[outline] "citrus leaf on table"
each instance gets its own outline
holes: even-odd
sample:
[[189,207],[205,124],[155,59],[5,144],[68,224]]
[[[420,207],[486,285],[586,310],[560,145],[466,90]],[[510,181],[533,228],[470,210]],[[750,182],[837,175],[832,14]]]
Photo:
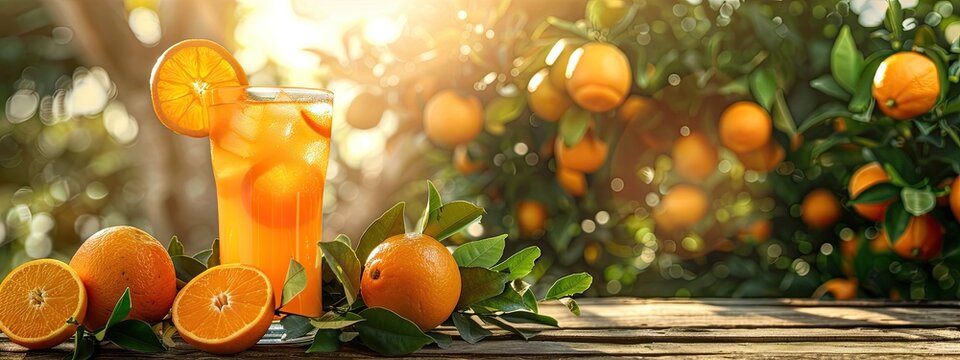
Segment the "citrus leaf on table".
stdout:
[[892,246],[895,241],[900,238],[909,224],[910,218],[910,214],[905,209],[902,203],[897,202],[897,203],[892,204],[887,208],[884,219],[884,229],[886,232],[889,243]]
[[452,254],[457,263],[461,267],[478,267],[489,268],[495,265],[502,256],[505,245],[506,234],[480,240],[472,241],[458,247]]
[[499,295],[474,303],[469,307],[478,313],[494,313],[500,311],[506,312],[523,310],[528,311],[536,311],[536,308],[531,308],[528,303],[524,300],[522,295],[512,289],[508,289]]
[[849,27],[845,24],[841,29],[832,48],[830,66],[833,77],[842,88],[849,92],[854,92],[859,75],[864,61],[863,56],[857,48]]
[[286,276],[283,286],[281,296],[281,308],[294,298],[301,293],[306,286],[307,278],[304,267],[297,261],[291,258],[288,266],[288,270]]
[[167,249],[167,253],[171,256],[184,255],[184,248],[183,243],[179,241],[178,237],[174,235],[171,239],[168,245]]
[[498,327],[520,336],[525,340],[532,338],[539,334],[539,331],[518,328],[504,322],[492,316],[478,315],[483,321],[487,323]]
[[850,101],[850,93],[849,93],[841,87],[831,75],[824,75],[810,81],[810,86],[815,89],[823,93],[838,99],[846,101]]
[[936,204],[936,195],[934,195],[932,191],[925,189],[903,188],[900,194],[903,204],[905,210],[912,215],[919,216],[927,213],[933,209]]
[[901,188],[891,183],[878,183],[864,190],[848,202],[851,204],[862,204],[881,203],[896,198],[901,192]]
[[449,348],[452,343],[452,337],[449,335],[433,331],[431,331],[426,333],[426,335],[432,338],[434,343],[441,349],[445,349]]
[[564,297],[557,300],[567,307],[570,312],[577,316],[581,316],[581,311],[578,303],[575,299],[568,297]]
[[769,111],[771,110],[775,100],[775,95],[778,89],[776,78],[774,73],[768,68],[762,68],[751,73],[749,79],[751,92],[755,100],[763,107]]
[[535,294],[531,291],[528,290],[522,294],[522,298],[524,303],[528,309],[534,312],[539,312],[539,308],[537,300]]
[[371,251],[386,239],[392,236],[406,233],[403,216],[405,203],[401,201],[388,210],[372,223],[364,232],[361,236],[359,243],[356,249],[356,257],[361,263],[365,262]]
[[192,257],[202,264],[206,264],[213,252],[212,249],[205,249],[193,255]]
[[89,336],[88,335],[86,330],[82,325],[77,327],[74,337],[74,349],[64,359],[77,360],[86,360],[91,358],[94,352],[96,344],[94,339]]
[[163,344],[149,324],[141,320],[133,319],[129,319],[114,324],[107,329],[105,338],[123,349],[146,353],[155,353],[165,351]]
[[281,340],[296,339],[304,336],[312,330],[314,329],[310,319],[303,316],[289,314],[280,319],[280,324],[283,328],[283,332],[281,336]]
[[482,268],[470,267],[472,268],[460,268],[461,284],[461,292],[457,307],[460,309],[465,308],[477,302],[491,298],[501,294],[505,288],[505,284],[509,281],[507,274]]
[[201,263],[197,260],[191,257],[183,255],[171,256],[177,278],[185,283],[189,283],[192,279],[207,269],[207,266]]
[[442,201],[439,192],[435,186],[432,182],[428,180],[427,182],[428,186],[427,195],[428,196],[426,205],[419,221],[417,225],[417,232],[422,232],[425,226],[428,219],[430,213],[438,208],[442,205]]
[[306,353],[322,353],[335,352],[339,350],[341,346],[340,338],[340,331],[333,329],[319,329],[314,336],[312,344],[306,351]]
[[485,214],[485,210],[471,203],[464,201],[455,201],[446,204],[430,212],[428,219],[423,231],[423,234],[433,237],[437,240],[441,241],[454,234],[473,223],[479,221],[483,214]]
[[341,343],[346,343],[352,341],[357,337],[359,336],[359,333],[355,331],[343,331],[342,333],[341,331],[339,338]]
[[553,285],[549,289],[544,299],[545,300],[555,300],[584,292],[592,285],[592,275],[582,272],[565,276],[555,281]]
[[342,284],[348,304],[352,304],[356,301],[359,292],[361,276],[361,263],[351,247],[342,241],[335,241],[331,242],[319,242],[324,261],[329,267],[337,279]]
[[426,345],[434,342],[434,339],[427,335],[417,327],[417,325],[387,309],[379,307],[372,307],[362,311],[358,314],[367,320],[356,325],[360,338],[367,347],[383,355],[392,356],[400,356],[412,353]]
[[491,270],[498,271],[509,270],[509,279],[514,280],[522,278],[530,273],[535,265],[536,260],[541,256],[541,250],[536,246],[530,246],[519,251],[512,255],[502,262],[492,267]]
[[320,318],[309,320],[312,326],[318,329],[340,329],[365,321],[363,317],[355,313],[348,312],[343,315],[338,314],[334,312],[326,312]]
[[545,325],[553,327],[559,327],[557,320],[552,317],[528,311],[513,311],[504,313],[498,316],[501,319],[513,323],[528,323]]
[[455,326],[456,327],[461,338],[468,343],[473,344],[478,342],[484,338],[493,334],[490,331],[484,328],[468,315],[457,312],[454,312],[451,317]]
[[124,291],[112,310],[111,314],[103,328],[95,333],[95,337],[97,341],[102,341],[110,327],[124,320],[129,315],[132,305],[129,286]]
[[591,119],[591,113],[583,109],[576,105],[571,105],[564,113],[559,121],[559,127],[558,132],[562,139],[564,146],[571,147],[578,143],[586,133]]
[[219,239],[217,238],[212,242],[211,247],[211,253],[208,257],[206,261],[205,261],[207,268],[211,268],[220,265],[220,252]]

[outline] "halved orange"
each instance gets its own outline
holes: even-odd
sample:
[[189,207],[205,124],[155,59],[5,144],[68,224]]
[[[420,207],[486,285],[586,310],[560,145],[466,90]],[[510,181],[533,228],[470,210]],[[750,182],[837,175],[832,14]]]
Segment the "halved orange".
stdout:
[[77,326],[66,322],[72,318],[78,323],[83,321],[87,305],[87,298],[84,286],[77,273],[65,263],[51,259],[41,259],[28,262],[14,269],[0,284],[0,331],[7,335],[12,342],[31,349],[43,349],[52,347],[66,341],[75,331]]
[[274,316],[274,294],[269,280],[265,274],[254,267],[238,264],[227,264],[208,269],[189,282],[179,293],[174,302],[172,309],[172,319],[180,335],[187,343],[200,350],[216,354],[231,354],[243,351],[253,346],[261,339],[268,329]]
[[167,49],[158,59],[152,71],[150,80],[152,104],[156,115],[166,127],[179,134],[195,137],[204,137],[209,135],[209,123],[205,96],[214,88],[243,86],[247,84],[246,76],[242,68],[233,56],[225,49],[213,41],[201,39],[190,39],[178,43]]

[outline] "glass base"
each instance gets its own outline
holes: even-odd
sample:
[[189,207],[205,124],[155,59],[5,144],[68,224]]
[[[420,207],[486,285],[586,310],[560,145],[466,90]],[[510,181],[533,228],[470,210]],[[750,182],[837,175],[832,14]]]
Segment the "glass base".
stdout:
[[281,325],[279,320],[274,320],[271,324],[267,332],[257,343],[259,345],[300,345],[312,343],[315,332],[315,329],[301,337],[286,339],[283,338],[284,332],[283,326]]

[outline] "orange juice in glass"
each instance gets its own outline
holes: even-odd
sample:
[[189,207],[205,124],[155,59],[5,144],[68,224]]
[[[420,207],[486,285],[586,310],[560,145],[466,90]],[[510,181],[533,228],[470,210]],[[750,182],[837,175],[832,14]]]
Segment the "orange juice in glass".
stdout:
[[321,315],[321,258],[318,245],[322,234],[322,198],[331,142],[332,92],[316,89],[268,87],[227,87],[211,90],[208,105],[209,130],[218,203],[221,263],[241,263],[256,266],[269,277],[275,290],[275,298],[278,306],[290,259],[296,260],[304,266],[307,277],[306,287],[301,294],[282,308],[284,312],[313,317]]

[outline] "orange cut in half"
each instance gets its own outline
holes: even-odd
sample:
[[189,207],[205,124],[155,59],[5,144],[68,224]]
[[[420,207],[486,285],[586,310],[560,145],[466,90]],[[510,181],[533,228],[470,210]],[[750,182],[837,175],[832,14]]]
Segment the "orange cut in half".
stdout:
[[[51,259],[41,259],[28,262],[14,269],[0,284],[0,330],[13,342],[30,349],[43,349],[52,347],[65,341],[76,331],[76,323],[82,322],[86,312],[87,298],[84,286],[77,273],[65,263]],[[72,318],[75,323],[67,323]]]
[[255,345],[267,331],[274,316],[274,294],[269,280],[265,274],[254,267],[238,264],[228,264],[210,268],[193,279],[180,291],[175,300],[171,311],[174,324],[182,338],[193,347],[210,353],[223,355],[241,352]]
[[179,134],[195,137],[205,137],[209,135],[209,124],[206,97],[213,88],[247,86],[247,78],[242,68],[233,56],[225,49],[214,41],[199,39],[190,39],[178,43],[167,49],[158,59],[152,71],[150,79],[151,97],[154,110],[160,121],[169,129]]

